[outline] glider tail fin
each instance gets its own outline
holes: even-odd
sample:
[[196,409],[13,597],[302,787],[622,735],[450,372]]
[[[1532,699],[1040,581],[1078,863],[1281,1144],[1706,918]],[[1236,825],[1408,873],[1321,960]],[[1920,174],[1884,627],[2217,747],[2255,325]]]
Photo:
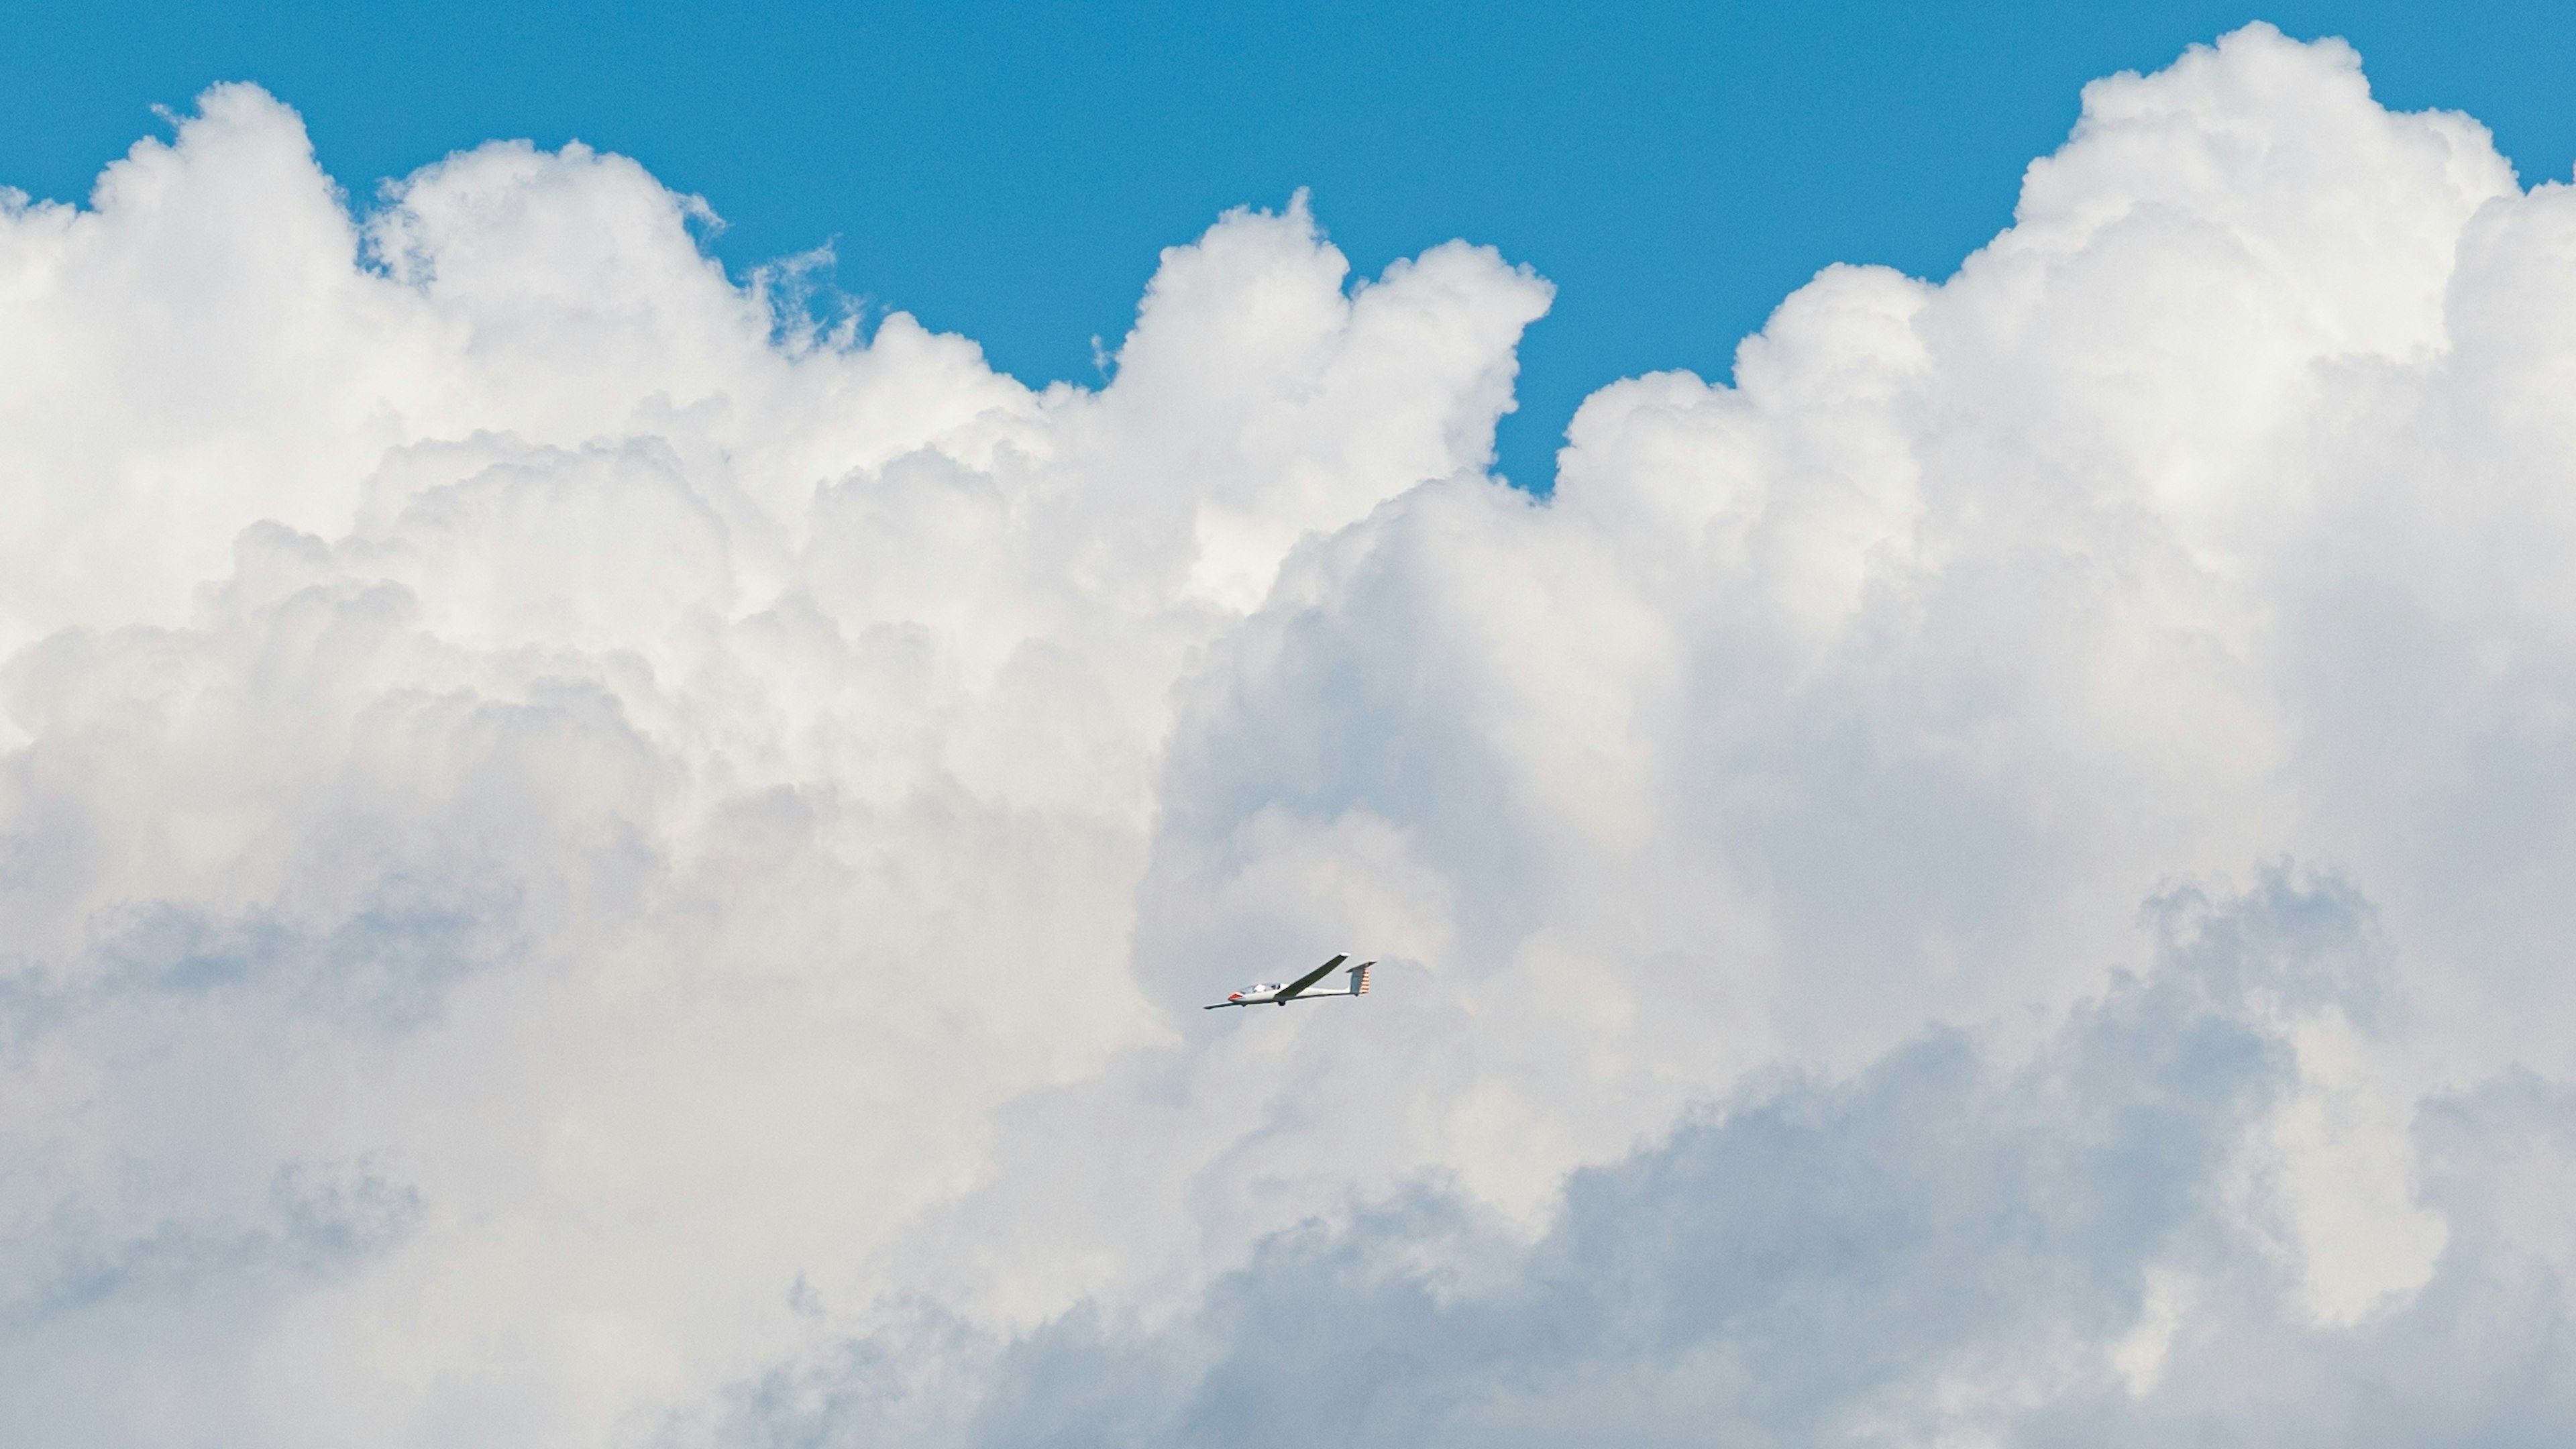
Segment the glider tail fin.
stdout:
[[1349,969],[1347,973],[1349,980],[1349,994],[1355,997],[1368,992],[1370,988],[1370,971],[1376,962],[1370,961]]

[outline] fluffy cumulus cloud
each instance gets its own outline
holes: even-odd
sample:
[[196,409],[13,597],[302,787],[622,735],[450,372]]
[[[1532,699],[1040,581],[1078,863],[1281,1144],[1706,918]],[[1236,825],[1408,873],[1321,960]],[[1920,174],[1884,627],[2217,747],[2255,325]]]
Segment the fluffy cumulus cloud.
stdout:
[[[2029,170],[2014,223],[1943,282],[1835,266],[1786,300],[1722,384],[1675,372],[1610,383],[1577,414],[1546,500],[1489,477],[1492,433],[1547,282],[1460,242],[1356,282],[1303,207],[1234,213],[1164,258],[1104,386],[1030,390],[898,313],[867,334],[810,320],[793,264],[736,285],[697,246],[706,211],[617,156],[496,144],[444,160],[352,211],[279,101],[232,86],[107,170],[85,208],[0,198],[0,1364],[8,1420],[46,1442],[463,1445],[2545,1443],[2576,1433],[2576,1002],[2563,907],[2576,835],[2576,190],[2523,186],[2469,117],[2383,110],[2349,50],[2256,29],[2087,89],[2075,134]],[[1208,1016],[1199,1002],[1342,948],[1384,958],[1367,1001]]]

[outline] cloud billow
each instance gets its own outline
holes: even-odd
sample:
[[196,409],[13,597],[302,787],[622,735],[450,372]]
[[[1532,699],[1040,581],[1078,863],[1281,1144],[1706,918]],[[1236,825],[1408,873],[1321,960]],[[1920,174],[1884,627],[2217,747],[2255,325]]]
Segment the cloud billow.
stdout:
[[[1460,242],[1355,285],[1300,198],[1168,250],[1104,386],[1027,388],[898,313],[863,338],[787,267],[736,286],[696,246],[703,209],[617,156],[496,143],[426,167],[353,214],[278,101],[234,85],[108,170],[85,209],[9,200],[0,242],[0,822],[0,1400],[53,1441],[93,1443],[2512,1443],[2564,1437],[2570,1039],[2558,900],[2571,860],[2576,425],[2567,189],[2522,186],[2473,120],[2377,106],[2349,49],[2253,29],[2089,89],[2075,135],[2029,170],[2013,225],[1942,282],[1838,265],[1786,300],[1722,384],[1675,372],[1609,383],[1577,415],[1546,501],[1492,479],[1492,435],[1547,282]],[[1340,949],[1384,959],[1367,1001],[1206,1017],[1200,1001]]]

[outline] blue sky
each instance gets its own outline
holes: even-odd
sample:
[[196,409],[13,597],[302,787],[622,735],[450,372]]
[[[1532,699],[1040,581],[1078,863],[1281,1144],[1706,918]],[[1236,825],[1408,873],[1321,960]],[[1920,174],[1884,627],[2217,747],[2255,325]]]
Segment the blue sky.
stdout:
[[353,191],[491,137],[581,141],[638,157],[667,184],[704,195],[729,224],[714,248],[735,269],[834,240],[843,289],[978,339],[998,365],[1030,381],[1092,378],[1093,336],[1116,342],[1161,248],[1191,239],[1224,209],[1312,188],[1318,217],[1362,274],[1452,236],[1494,245],[1558,283],[1556,308],[1525,340],[1520,410],[1500,431],[1504,469],[1526,486],[1546,479],[1562,428],[1583,395],[1616,376],[1675,366],[1722,376],[1735,341],[1817,268],[1835,260],[1879,262],[1937,277],[2008,222],[2022,166],[2063,139],[2084,81],[2121,69],[2151,69],[2253,17],[2300,36],[2343,34],[2360,47],[2384,104],[2466,109],[2489,125],[2526,180],[2564,177],[2576,152],[2576,109],[2562,103],[2576,51],[2576,12],[2553,6],[1903,4],[1720,6],[995,4],[930,5],[66,6],[12,18],[0,56],[0,182],[61,200],[81,197],[98,167],[214,80],[258,80],[305,114],[324,166]]

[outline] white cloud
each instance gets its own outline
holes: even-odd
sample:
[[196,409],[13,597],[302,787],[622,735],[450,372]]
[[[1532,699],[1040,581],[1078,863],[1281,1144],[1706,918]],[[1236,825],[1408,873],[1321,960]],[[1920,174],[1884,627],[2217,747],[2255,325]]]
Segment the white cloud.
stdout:
[[[2449,1442],[2576,1421],[2561,1400],[2570,1030],[2561,884],[2576,865],[2576,592],[2568,191],[2520,188],[2474,121],[2377,107],[2349,50],[2249,28],[2156,74],[2097,81],[2068,145],[2032,166],[2014,225],[1942,283],[1836,266],[1786,300],[1723,386],[1678,373],[1612,383],[1585,404],[1544,504],[1484,475],[1541,279],[1453,243],[1356,287],[1303,208],[1232,215],[1164,259],[1106,387],[1029,390],[898,315],[865,341],[793,322],[698,251],[700,207],[618,157],[495,144],[422,170],[353,217],[276,101],[235,86],[107,172],[89,206],[0,212],[0,706],[0,1400],[63,1442],[1873,1442]],[[1387,959],[1367,1002],[1204,1017],[1206,995],[1341,948]]]
[[[1167,1033],[1122,971],[1173,677],[1306,531],[1341,527],[1422,478],[1480,466],[1542,283],[1464,245],[1440,249],[1353,293],[1304,212],[1236,215],[1167,260],[1109,389],[1032,393],[986,369],[972,346],[890,318],[870,342],[772,336],[772,315],[698,254],[691,209],[622,159],[491,146],[412,176],[364,226],[345,217],[288,111],[231,87],[107,174],[89,211],[24,206],[7,218],[11,529],[0,604],[15,747],[5,777],[11,1018],[5,1211],[25,1308],[5,1395],[71,1439],[585,1439],[756,1366],[803,1327],[781,1304],[800,1274],[838,1295],[888,1233],[977,1177],[997,1106]],[[244,1243],[278,1173],[362,1160],[417,1211],[321,1288],[244,1250],[171,1274],[93,1271],[78,1302],[44,1288],[87,1263],[160,1262],[164,1244]],[[112,1360],[150,1367],[155,1394],[97,1393]],[[57,343],[100,359],[87,373],[46,355]]]

